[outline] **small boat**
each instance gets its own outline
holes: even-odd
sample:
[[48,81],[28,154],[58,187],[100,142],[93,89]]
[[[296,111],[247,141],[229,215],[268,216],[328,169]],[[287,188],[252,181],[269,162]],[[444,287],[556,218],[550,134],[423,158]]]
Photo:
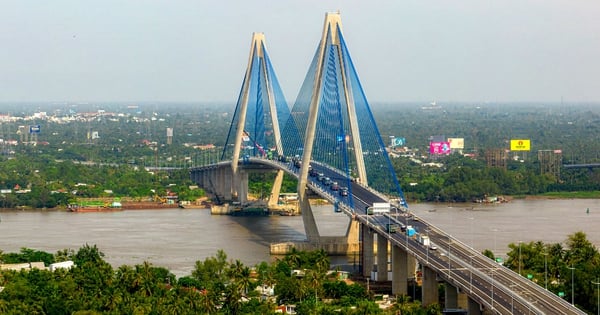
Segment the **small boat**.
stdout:
[[69,204],[66,209],[70,212],[107,212],[118,211],[122,210],[120,203],[117,205],[87,205],[73,204]]

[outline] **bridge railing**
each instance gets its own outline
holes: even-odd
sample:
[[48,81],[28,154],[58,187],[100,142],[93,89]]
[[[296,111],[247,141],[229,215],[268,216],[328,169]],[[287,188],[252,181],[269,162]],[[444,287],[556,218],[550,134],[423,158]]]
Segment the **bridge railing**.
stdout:
[[[450,257],[450,250],[448,258],[454,264],[454,268],[466,268],[489,283],[493,287],[498,289],[510,295],[513,301],[539,314],[544,313],[524,296],[515,292],[512,288],[508,288],[505,284],[485,273],[482,269],[498,270],[497,276],[504,274],[505,281],[513,281],[523,291],[534,293],[548,301],[555,301],[566,309],[573,310],[574,314],[586,314],[573,307],[565,300],[557,296],[508,268],[500,266],[494,261],[483,255],[467,244],[445,232],[429,222],[419,218],[422,223],[429,229],[436,232],[441,238],[448,238],[454,245],[455,251],[467,256],[481,258],[477,261],[483,268],[475,268],[473,264],[464,260],[457,255]],[[337,202],[337,207],[343,212],[352,218],[358,220],[363,224],[387,237],[391,242],[403,248],[411,255],[418,258],[422,262],[440,265],[435,267],[439,270],[446,268],[439,263],[429,260],[419,247],[418,243],[397,235],[391,235],[385,232],[383,225],[375,220],[369,220],[366,214],[358,213],[345,202],[335,197],[332,192],[310,179],[307,184],[310,189],[332,202]],[[291,173],[298,175],[298,168],[293,167],[293,163],[259,158],[250,158],[250,161],[257,159],[264,163],[280,169],[285,169]],[[480,292],[472,293],[479,302],[490,307],[492,306],[490,293]],[[472,289],[470,284],[461,277],[447,278],[451,281],[466,292]],[[388,197],[360,183],[356,183],[383,200],[389,200]],[[229,161],[223,161],[213,165],[199,168],[211,168],[223,166],[232,163]],[[496,308],[502,307],[500,303],[494,303]],[[510,312],[505,308],[503,312]],[[346,175],[336,170],[341,175]],[[445,277],[444,273],[440,274]]]
[[[439,235],[451,239],[452,243],[458,245],[461,250],[470,256],[473,255],[484,259],[480,261],[483,264],[487,265],[488,268],[498,268],[500,273],[501,272],[508,275],[511,280],[516,280],[518,285],[524,289],[537,294],[542,295],[546,298],[556,301],[564,307],[573,309],[574,307],[565,300],[561,298],[557,299],[557,296],[553,293],[543,288],[537,284],[529,280],[521,275],[506,267],[498,265],[497,263],[477,251],[472,247],[447,233],[423,219],[418,219],[430,229],[434,231]],[[536,309],[533,305],[520,294],[516,294],[519,298],[531,308]],[[514,293],[514,290],[508,288],[497,281],[498,285],[502,285],[502,289]],[[471,264],[463,261],[463,267],[470,268],[474,268]],[[576,314],[585,314],[585,312],[576,309]],[[491,278],[488,275],[487,278]],[[542,314],[544,313],[538,310]]]

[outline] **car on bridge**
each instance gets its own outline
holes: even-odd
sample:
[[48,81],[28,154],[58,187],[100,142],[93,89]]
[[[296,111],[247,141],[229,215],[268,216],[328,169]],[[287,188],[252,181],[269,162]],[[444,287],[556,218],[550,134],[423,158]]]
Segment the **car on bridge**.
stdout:
[[386,231],[389,233],[396,233],[397,230],[399,226],[396,224],[386,224]]
[[340,187],[339,194],[341,196],[348,196],[348,188],[346,187]]
[[338,183],[336,182],[332,182],[330,188],[332,189],[330,190],[337,191],[340,189],[340,188]]

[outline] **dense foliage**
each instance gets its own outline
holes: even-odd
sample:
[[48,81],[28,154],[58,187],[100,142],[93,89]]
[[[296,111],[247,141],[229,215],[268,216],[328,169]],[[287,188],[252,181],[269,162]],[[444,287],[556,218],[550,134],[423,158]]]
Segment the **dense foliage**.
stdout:
[[[560,296],[570,302],[573,301],[577,307],[590,312],[594,314],[598,312],[598,284],[600,284],[600,254],[597,248],[588,240],[584,232],[578,232],[568,236],[564,244],[559,243],[547,244],[540,241],[525,243],[509,243],[508,259],[503,262],[505,266],[535,282],[539,285]],[[493,253],[487,251],[490,258],[494,259]]]
[[[192,200],[198,192],[187,189],[191,184],[187,171],[173,172],[147,172],[144,167],[174,167],[184,169],[188,167],[213,163],[219,160],[231,120],[233,105],[147,104],[129,108],[128,104],[74,105],[37,104],[33,106],[12,106],[6,103],[4,107],[24,121],[3,122],[0,139],[32,140],[18,130],[19,125],[40,124],[42,132],[36,136],[37,144],[23,144],[13,145],[0,141],[0,189],[20,188],[31,192],[20,194],[0,193],[0,207],[9,208],[24,206],[35,208],[50,208],[66,204],[74,198],[88,197],[125,196],[141,198],[176,190],[182,200]],[[421,110],[421,104],[374,104],[373,112],[383,138],[390,136],[406,137],[406,146],[416,155],[391,159],[399,180],[408,200],[443,201],[469,201],[496,195],[527,195],[558,192],[600,191],[600,172],[596,169],[562,169],[560,174],[542,174],[536,150],[561,149],[563,164],[600,162],[600,143],[592,140],[600,138],[600,116],[594,104],[447,104],[436,110]],[[509,140],[515,138],[532,139],[532,149],[523,159],[508,159],[506,168],[488,167],[483,154],[490,149],[507,148]],[[472,153],[472,158],[458,154],[435,158],[426,154],[429,137],[437,135],[465,138],[465,153]],[[251,175],[250,192],[260,197],[270,194],[273,173]],[[24,108],[46,109],[48,118],[26,121],[34,112],[23,112]],[[294,192],[297,181],[286,176],[282,192]],[[173,128],[174,138],[167,140],[166,128]],[[442,163],[442,167],[424,166],[428,162]]]
[[425,167],[409,160],[400,158],[392,160],[406,196],[410,200],[416,200],[450,202],[465,202],[481,200],[488,196],[507,195],[537,195],[555,192],[590,191],[600,191],[600,182],[590,175],[588,170],[583,171],[571,170],[562,176],[567,177],[570,184],[563,179],[558,179],[549,174],[541,174],[536,170],[540,167],[532,162],[514,162],[508,163],[507,168],[487,167],[484,161],[474,159],[456,154],[438,160],[444,167]]
[[34,208],[53,208],[59,206],[65,206],[79,198],[122,197],[130,197],[137,200],[146,199],[155,195],[164,196],[169,191],[179,196],[180,200],[193,200],[204,194],[202,190],[191,190],[190,186],[195,185],[190,179],[187,169],[171,172],[149,172],[132,165],[93,165],[77,163],[72,161],[57,161],[45,156],[34,156],[34,157],[15,159],[17,158],[0,159],[0,186],[6,188],[13,189],[13,192],[0,194],[0,207],[5,208],[29,207]]
[[[146,262],[132,267],[125,265],[115,269],[102,259],[103,255],[96,246],[85,245],[75,253],[69,250],[60,251],[56,255],[46,254],[40,256],[50,256],[50,262],[71,259],[77,264],[70,269],[17,271],[7,270],[0,271],[0,287],[4,287],[0,294],[0,313],[5,314],[275,314],[276,306],[284,304],[295,305],[298,314],[394,314],[401,310],[403,314],[440,314],[439,306],[435,304],[425,309],[403,297],[390,310],[382,311],[362,285],[354,283],[350,284],[340,280],[336,272],[329,272],[329,261],[324,251],[306,252],[294,251],[272,264],[262,263],[253,267],[246,266],[238,260],[230,261],[223,251],[218,251],[216,256],[197,262],[192,274],[178,279],[165,268],[156,267]],[[23,249],[20,253],[0,254],[0,261],[25,261],[38,258],[33,250]],[[268,293],[274,288],[275,297]]]

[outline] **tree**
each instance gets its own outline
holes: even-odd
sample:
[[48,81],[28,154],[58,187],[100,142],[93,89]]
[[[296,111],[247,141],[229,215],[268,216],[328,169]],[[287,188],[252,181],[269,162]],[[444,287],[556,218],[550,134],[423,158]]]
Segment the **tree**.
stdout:
[[96,245],[91,246],[86,243],[83,247],[80,248],[73,258],[75,265],[82,265],[87,262],[96,263],[103,262],[104,253],[100,252]]

